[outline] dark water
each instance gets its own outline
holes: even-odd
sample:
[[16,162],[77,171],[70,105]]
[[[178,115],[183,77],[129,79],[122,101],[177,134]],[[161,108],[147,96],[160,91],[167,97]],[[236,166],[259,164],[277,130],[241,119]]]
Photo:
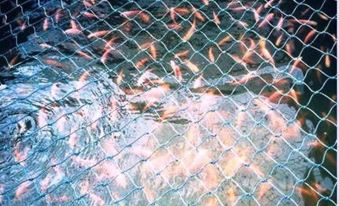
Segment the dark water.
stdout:
[[[337,173],[336,159],[337,155],[337,125],[322,120],[324,114],[333,117],[335,121],[337,118],[337,80],[337,43],[329,34],[337,34],[337,1],[317,1],[307,0],[305,1],[286,1],[282,5],[282,10],[289,14],[301,19],[311,19],[318,22],[317,29],[327,33],[319,35],[306,47],[299,41],[296,45],[296,49],[293,54],[296,56],[302,56],[304,61],[311,67],[320,67],[323,73],[321,75],[315,70],[310,71],[306,67],[307,74],[305,80],[307,87],[305,87],[305,92],[301,97],[301,104],[308,107],[304,109],[300,109],[298,116],[307,118],[312,120],[316,128],[315,134],[330,148],[326,149],[315,149],[311,155],[315,158],[318,163],[323,165],[321,172],[324,177],[330,177],[335,183],[338,177],[334,178],[329,172],[335,176]],[[332,20],[325,20],[316,15],[312,15],[312,9],[305,14],[302,12],[309,8],[322,11],[329,16],[335,18]],[[324,52],[319,51],[322,47],[331,54],[331,64],[329,68],[324,67]],[[297,35],[300,39],[304,38],[310,30],[307,30]],[[335,201],[337,196],[336,186],[330,197]],[[320,204],[323,205],[332,205],[324,200]],[[314,177],[310,176],[307,179],[310,183]],[[325,167],[329,171],[324,171]],[[318,92],[316,95],[314,91]]]

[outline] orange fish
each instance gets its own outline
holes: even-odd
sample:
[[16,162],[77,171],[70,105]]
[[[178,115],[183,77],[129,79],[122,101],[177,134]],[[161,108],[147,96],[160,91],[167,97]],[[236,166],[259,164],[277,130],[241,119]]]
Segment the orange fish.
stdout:
[[192,9],[192,13],[194,13],[194,17],[198,19],[199,21],[204,22],[205,21],[205,17],[197,10],[193,7]]
[[17,62],[19,55],[14,56],[12,59],[11,59],[9,63],[9,67],[12,68]]
[[187,42],[192,36],[196,30],[196,20],[194,19],[192,24],[191,27],[187,32],[182,38],[183,42]]
[[47,16],[44,20],[43,25],[43,30],[46,31],[49,27],[49,21]]
[[317,26],[318,23],[315,21],[307,19],[290,19],[291,22],[293,22],[301,24],[306,24],[312,26]]
[[261,38],[259,42],[260,52],[261,55],[273,65],[275,65],[274,59],[273,58],[270,53],[266,47],[266,42],[264,38]]
[[283,38],[283,34],[282,34],[276,39],[275,44],[277,47],[280,46]]
[[106,64],[107,61],[111,51],[111,49],[105,49],[103,55],[101,57],[100,61],[104,64]]
[[157,51],[155,46],[154,43],[152,43],[149,48],[150,50],[151,56],[152,56],[155,61],[157,57]]
[[127,18],[129,18],[135,16],[139,13],[140,13],[140,10],[133,10],[129,11],[126,11],[121,13],[121,16]]
[[305,37],[303,42],[306,44],[307,44],[316,33],[316,30],[313,30],[309,32]]
[[112,47],[115,42],[118,38],[116,37],[111,38],[109,41],[108,41],[105,43],[104,50],[107,49],[112,49]]
[[233,60],[237,63],[245,67],[247,67],[247,63],[242,60],[244,59],[241,59],[238,55],[232,54],[230,55]]
[[229,205],[234,205],[237,199],[236,194],[234,187],[232,187],[232,186],[228,188],[226,194],[226,198],[227,196],[228,202],[231,204]]
[[64,31],[65,34],[73,35],[77,35],[81,33],[82,33],[78,28],[78,27],[75,21],[73,20],[71,20],[70,23],[71,28]]
[[288,54],[292,57],[293,55],[294,47],[294,43],[291,41],[289,41],[286,45],[285,47]]
[[142,11],[139,15],[140,19],[145,23],[149,23],[150,21],[150,17],[147,13],[143,12]]
[[329,20],[329,18],[326,14],[318,13],[319,17],[324,20],[327,21]]
[[73,35],[77,35],[82,33],[79,29],[75,29],[71,28],[72,29],[68,29],[64,31],[66,33],[64,34]]
[[89,12],[85,11],[84,13],[83,11],[83,15],[88,18],[98,18],[98,16],[93,13],[91,12],[93,11]]
[[311,189],[308,189],[304,187],[296,187],[296,189],[302,196],[306,196],[310,198],[315,202],[317,202],[318,198],[318,196],[316,192]]
[[272,188],[272,186],[270,182],[264,182],[260,184],[258,195],[258,199],[261,200],[266,193]]
[[185,60],[184,63],[193,73],[195,73],[199,72],[199,68],[193,63],[189,60]]
[[82,57],[88,60],[92,60],[93,58],[88,54],[82,51],[79,50],[75,51]]
[[87,38],[89,38],[89,39],[94,37],[99,38],[104,36],[108,33],[110,32],[108,30],[104,30],[102,31],[97,31],[88,35]]
[[145,58],[144,58],[138,61],[135,65],[135,66],[138,70],[144,66],[149,60],[147,57]]
[[327,54],[325,55],[325,59],[324,63],[325,61],[325,66],[328,68],[330,68],[331,64],[331,62],[329,54]]
[[274,15],[274,13],[269,13],[271,14],[268,14],[258,26],[260,28],[264,27],[265,26],[273,19]]
[[178,30],[182,28],[181,24],[179,24],[175,22],[175,23],[168,24],[167,26],[169,29]]
[[201,0],[204,5],[207,6],[209,5],[209,0]]
[[228,43],[232,41],[232,40],[230,36],[226,36],[217,43],[219,44],[217,45],[222,46],[226,43]]
[[175,13],[176,13],[182,16],[190,14],[192,12],[190,10],[184,7],[177,7],[174,9]]
[[209,60],[213,63],[215,62],[215,57],[214,56],[213,49],[214,48],[210,47],[208,53]]
[[160,119],[162,122],[171,117],[174,116],[178,109],[176,106],[169,106],[162,114],[160,117]]
[[175,57],[180,59],[181,58],[187,58],[188,54],[189,54],[189,50],[187,50],[179,52],[174,55]]
[[171,66],[173,71],[174,71],[174,74],[178,81],[181,82],[183,79],[182,74],[180,68],[175,62],[176,61],[171,60],[170,63]]
[[220,19],[219,18],[215,12],[213,10],[213,19],[215,24],[220,25],[221,23]]

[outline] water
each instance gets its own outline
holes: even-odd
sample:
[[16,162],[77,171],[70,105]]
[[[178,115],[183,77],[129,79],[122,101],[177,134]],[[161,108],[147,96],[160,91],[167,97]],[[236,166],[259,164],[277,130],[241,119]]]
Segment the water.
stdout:
[[[41,27],[45,18],[37,18],[32,27],[37,29],[39,35],[32,35],[13,51],[6,53],[7,62],[19,52],[18,64],[10,69],[2,70],[1,108],[0,129],[3,144],[1,150],[1,191],[2,203],[6,205],[20,204],[43,205],[47,204],[142,205],[154,202],[160,205],[200,204],[204,205],[231,204],[252,205],[256,202],[289,205],[310,205],[316,202],[307,185],[320,184],[319,194],[335,198],[335,148],[312,147],[318,136],[330,146],[335,145],[335,125],[319,121],[315,114],[327,113],[330,109],[318,105],[334,104],[330,116],[335,118],[335,103],[321,95],[313,96],[309,88],[318,87],[326,82],[323,92],[330,97],[335,93],[334,80],[328,81],[323,76],[316,82],[314,77],[319,78],[317,72],[301,75],[302,70],[294,68],[293,73],[288,57],[280,50],[275,51],[277,71],[261,60],[247,66],[255,75],[242,84],[237,84],[245,79],[248,72],[239,64],[235,64],[230,55],[240,55],[242,47],[234,41],[227,43],[221,50],[215,49],[215,63],[208,58],[209,47],[229,33],[237,40],[245,33],[257,41],[256,29],[247,30],[231,21],[228,13],[221,13],[222,25],[218,27],[212,22],[199,25],[201,29],[193,35],[189,43],[183,43],[180,37],[186,32],[161,29],[170,20],[162,16],[168,6],[178,6],[179,2],[128,3],[122,2],[118,4],[101,1],[93,10],[99,13],[108,14],[107,18],[89,20],[77,12],[81,6],[77,3],[65,4],[70,12],[62,13],[62,20],[58,23],[51,19],[48,31],[42,32]],[[77,21],[85,34],[109,27],[113,32],[103,37],[107,40],[116,36],[115,49],[103,65],[100,60],[105,42],[101,39],[89,40],[84,36],[67,36],[62,32],[69,28],[70,14],[77,15]],[[139,22],[132,27],[120,23],[124,20],[118,13],[141,6],[153,14],[151,23]],[[188,59],[198,67],[198,72],[189,69],[185,61],[174,60],[181,68],[183,82],[178,81],[179,76],[172,72],[171,63],[175,53],[188,50]],[[271,94],[277,89],[288,93],[292,89],[301,93],[299,103],[308,107],[303,109],[288,98],[283,98],[278,102],[268,101]],[[155,61],[150,59],[139,68],[137,62],[152,55],[152,51],[148,49],[140,51],[139,46],[153,39],[158,39]],[[201,1],[191,1],[192,5],[208,16],[212,16],[212,11],[202,6]],[[243,14],[235,12],[233,18],[254,23],[249,11]],[[51,17],[60,7],[60,2],[51,2],[45,5]],[[331,68],[324,71],[333,76],[335,64],[332,60]],[[87,59],[77,53],[79,49],[93,58]],[[329,206],[334,202],[322,200],[318,203]],[[296,57],[301,45],[297,44],[293,53]],[[284,79],[269,86],[272,79]],[[313,58],[305,56],[305,62],[312,62]],[[183,28],[189,28],[191,24],[183,22]],[[280,8],[288,10],[289,6],[282,4]],[[42,48],[41,43],[48,43],[48,48]],[[305,85],[300,85],[300,80],[305,77]],[[314,160],[322,166],[315,168]],[[31,15],[40,14],[39,9]],[[229,28],[226,32],[219,28]],[[215,9],[216,5],[211,3],[211,7]],[[222,7],[226,2],[219,2]],[[328,32],[333,33],[330,26]],[[154,21],[155,17],[162,20]]]

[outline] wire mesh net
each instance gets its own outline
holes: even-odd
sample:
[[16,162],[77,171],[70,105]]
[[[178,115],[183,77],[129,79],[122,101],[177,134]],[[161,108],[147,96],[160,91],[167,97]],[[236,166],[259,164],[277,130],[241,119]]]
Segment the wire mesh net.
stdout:
[[337,86],[336,59],[336,1],[258,0],[201,0],[181,1],[177,0],[137,1],[84,0],[80,1],[64,0],[1,0],[0,5],[1,18],[0,121],[1,154],[0,173],[0,205],[262,205],[336,205],[336,130]]

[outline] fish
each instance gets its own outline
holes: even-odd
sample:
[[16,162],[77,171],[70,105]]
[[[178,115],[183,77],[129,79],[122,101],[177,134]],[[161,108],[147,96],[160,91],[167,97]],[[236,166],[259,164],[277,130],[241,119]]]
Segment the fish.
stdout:
[[94,6],[92,4],[92,3],[87,0],[83,0],[83,5],[87,8]]
[[226,196],[228,201],[230,205],[234,205],[237,199],[236,194],[234,187],[230,186],[227,190],[226,192]]
[[175,13],[179,14],[179,15],[183,16],[187,15],[191,13],[191,10],[187,9],[189,8],[181,7],[178,7],[174,8]]
[[260,54],[273,65],[275,65],[275,62],[269,51],[266,47],[266,42],[264,38],[261,38],[259,42]]
[[94,18],[98,19],[99,18],[96,14],[92,13],[94,11],[87,12],[89,11],[85,11],[84,13],[83,11],[83,15],[88,18]]
[[57,9],[54,15],[56,23],[60,23],[59,22],[62,16],[62,12],[61,14],[62,10],[63,9]]
[[228,43],[232,41],[232,38],[231,37],[227,35],[228,36],[226,36],[217,43],[219,44],[217,45],[222,46],[226,43]]
[[139,16],[142,21],[142,22],[147,23],[151,22],[150,21],[150,16],[145,12],[141,12],[139,15]]
[[176,22],[176,13],[175,8],[171,7],[169,10],[169,14],[171,19],[175,24]]
[[157,102],[161,100],[165,95],[166,97],[167,92],[170,90],[170,86],[166,84],[162,84],[147,91],[142,94],[146,101],[146,105],[144,109],[145,110],[152,106]]
[[230,55],[231,57],[236,63],[241,65],[245,67],[246,68],[247,67],[247,63],[242,60],[244,59],[241,59],[238,55],[232,54]]
[[175,22],[175,23],[168,24],[167,26],[169,29],[178,30],[182,28],[181,24],[179,24]]
[[328,50],[327,53],[325,56],[324,63],[327,68],[330,68],[331,66],[331,62],[330,57],[328,53]]
[[46,17],[43,22],[43,29],[44,31],[48,30],[49,26],[49,21],[48,17]]
[[251,79],[258,76],[256,72],[257,71],[251,71],[249,72],[245,75],[239,80],[236,81],[237,84],[245,84]]
[[155,46],[154,43],[152,43],[149,48],[150,50],[151,55],[154,60],[158,59],[157,58],[157,51]]
[[204,5],[207,6],[209,5],[209,0],[201,0]]
[[199,72],[199,68],[193,63],[189,60],[185,60],[184,63],[193,73],[195,73]]
[[193,35],[196,29],[195,26],[196,28],[196,20],[194,19],[192,24],[191,27],[182,38],[183,43],[184,42],[187,42]]
[[268,24],[273,18],[274,17],[274,13],[271,13],[267,15],[258,26],[258,28],[262,28]]
[[293,57],[294,46],[294,42],[293,41],[289,41],[285,46],[286,51],[289,55],[289,56]]
[[103,64],[106,64],[107,61],[111,51],[111,49],[104,49],[104,52],[101,57],[100,60]]
[[135,65],[135,66],[138,70],[142,68],[149,60],[149,58],[145,57],[147,58],[144,58],[138,61]]
[[22,196],[29,191],[29,187],[30,187],[32,182],[30,181],[26,181],[22,183],[17,187],[17,189],[15,191],[15,199],[17,200],[21,200],[23,197]]
[[205,21],[205,17],[197,10],[195,10],[197,9],[193,7],[192,10],[193,15],[194,13],[194,17],[198,19],[199,21],[204,22]]
[[215,61],[214,52],[213,54],[213,49],[211,46],[208,51],[208,55],[209,59],[211,62],[212,63],[216,62]]
[[77,35],[82,33],[81,29],[80,31],[75,21],[73,20],[70,21],[70,26],[71,28],[64,31],[65,34],[72,35]]
[[266,9],[270,7],[272,7],[272,3],[276,0],[269,0],[264,6],[265,10]]
[[284,18],[282,17],[281,16],[276,26],[277,31],[280,31],[282,29],[284,22]]
[[18,54],[14,56],[10,61],[8,66],[10,67],[8,68],[12,68],[15,64],[17,64],[19,56]]
[[72,29],[68,29],[64,31],[65,34],[72,35],[78,35],[82,33],[79,29],[70,28]]
[[95,38],[100,38],[104,36],[110,32],[109,30],[104,30],[100,31],[97,31],[92,33],[87,36],[87,38],[90,38],[88,39],[92,38],[97,37]]
[[312,30],[309,32],[308,33],[305,37],[303,42],[306,44],[311,40],[311,38],[318,32],[316,30]]
[[129,18],[135,16],[140,13],[142,12],[139,10],[132,10],[130,11],[125,11],[120,14],[122,17]]
[[82,57],[88,60],[92,60],[94,58],[88,54],[87,53],[80,50],[77,50],[76,53],[80,55]]
[[312,201],[317,202],[318,198],[318,196],[316,192],[311,189],[307,189],[304,185],[304,187],[297,186],[296,189],[302,196],[306,196],[312,199]]
[[44,64],[45,64],[59,68],[66,70],[70,69],[69,68],[69,65],[67,64],[65,64],[57,60],[48,58],[46,58],[42,60]]
[[119,37],[112,37],[110,40],[105,43],[104,50],[107,49],[114,49],[112,47],[115,42],[118,38]]
[[283,38],[283,34],[282,34],[276,39],[275,44],[277,47],[280,46]]
[[171,106],[167,107],[165,111],[160,115],[160,119],[162,123],[163,122],[169,118],[173,116],[177,113],[178,109],[177,106]]
[[329,20],[329,17],[324,13],[325,14],[322,13],[318,13],[319,16],[322,20],[327,21]]
[[317,22],[312,20],[306,19],[290,19],[291,22],[294,23],[304,24],[312,26],[317,26],[318,24]]
[[216,25],[220,25],[221,23],[220,19],[219,18],[215,12],[213,10],[213,20]]
[[178,81],[181,82],[183,79],[182,74],[180,68],[175,62],[176,61],[171,60],[170,63],[171,66],[175,76]]
[[122,82],[125,75],[124,76],[123,70],[121,70],[118,75],[116,81],[117,85],[121,85]]
[[189,50],[185,50],[177,53],[176,52],[174,56],[176,57],[174,58],[180,58],[178,59],[183,58],[187,58],[189,53]]

